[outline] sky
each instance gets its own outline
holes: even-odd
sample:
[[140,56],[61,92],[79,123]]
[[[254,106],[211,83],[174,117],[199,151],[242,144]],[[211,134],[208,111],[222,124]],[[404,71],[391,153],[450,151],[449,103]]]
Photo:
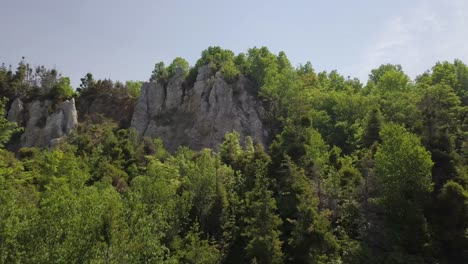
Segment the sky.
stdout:
[[275,53],[283,50],[295,67],[310,61],[317,72],[336,70],[345,77],[356,77],[365,82],[371,69],[387,63],[401,64],[405,72],[412,78],[428,70],[438,61],[460,59],[468,64],[468,0],[354,0],[330,1],[300,0],[239,0],[235,1],[209,0],[186,1],[173,0],[0,0],[0,62],[16,66],[23,55],[30,64],[55,68],[65,76],[69,76],[74,86],[78,86],[80,78],[90,71],[96,79],[109,78],[113,80],[148,80],[155,63],[162,61],[169,63],[176,57],[184,57],[192,66],[200,56],[201,51],[210,46],[220,46],[238,53],[245,52],[250,48],[265,46]]

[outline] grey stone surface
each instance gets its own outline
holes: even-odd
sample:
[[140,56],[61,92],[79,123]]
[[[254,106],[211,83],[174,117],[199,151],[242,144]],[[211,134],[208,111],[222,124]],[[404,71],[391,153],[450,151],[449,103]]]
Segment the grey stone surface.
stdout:
[[258,97],[255,85],[247,78],[240,76],[238,80],[231,84],[225,82],[220,71],[214,75],[210,67],[207,65],[199,68],[197,78],[193,86],[189,86],[184,83],[183,75],[178,73],[170,79],[166,87],[156,82],[145,83],[142,87],[141,94],[134,111],[131,126],[135,128],[141,136],[160,137],[169,151],[175,151],[178,146],[184,145],[196,150],[206,147],[215,148],[222,142],[227,132],[236,131],[240,134],[243,141],[246,136],[251,136],[255,143],[266,145],[269,139],[269,132],[264,123],[264,115],[265,111],[261,101]]
[[8,112],[7,117],[8,121],[12,122],[16,122],[18,125],[22,125],[23,121],[23,111],[24,109],[23,104],[20,98],[16,98],[13,102]]
[[[63,136],[68,135],[78,124],[74,98],[54,106],[52,102],[48,100],[41,101],[37,100],[26,104],[26,106],[17,116],[25,116],[26,121],[23,134],[21,135],[20,144],[21,147],[49,147],[57,145],[58,143],[62,141]],[[11,109],[10,107],[9,115],[14,116],[14,114],[19,108],[13,103]]]
[[75,101],[73,97],[70,101],[66,101],[61,103],[61,107],[60,107],[63,112],[64,116],[64,120],[63,121],[65,125],[64,128],[64,134],[68,134],[77,126],[78,122],[78,118],[77,111],[75,105]]

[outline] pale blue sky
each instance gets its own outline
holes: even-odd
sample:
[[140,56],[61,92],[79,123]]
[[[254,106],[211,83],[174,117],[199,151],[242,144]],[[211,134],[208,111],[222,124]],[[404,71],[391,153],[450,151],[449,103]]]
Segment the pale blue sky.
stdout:
[[274,52],[285,51],[294,66],[310,60],[317,71],[337,69],[342,75],[366,79],[370,70],[384,63],[398,63],[412,77],[427,70],[437,61],[458,58],[468,64],[468,0],[447,0],[381,1],[377,0],[285,1],[268,0],[260,1],[249,0],[229,1],[199,0],[195,1],[161,0],[81,0],[0,0],[0,61],[15,65],[24,55],[31,64],[43,64],[49,67],[55,67],[66,76],[70,76],[74,85],[78,84],[81,77],[90,71],[97,78],[110,78],[114,80],[147,80],[156,62],[161,61],[168,63],[176,56],[184,57],[192,64],[199,58],[201,51],[214,44],[238,53],[255,46],[266,46]]

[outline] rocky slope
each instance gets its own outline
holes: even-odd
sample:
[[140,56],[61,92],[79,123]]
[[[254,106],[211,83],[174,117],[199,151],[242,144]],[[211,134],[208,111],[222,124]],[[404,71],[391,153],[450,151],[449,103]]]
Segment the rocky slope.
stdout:
[[9,121],[18,123],[19,125],[24,127],[24,131],[20,138],[19,147],[53,147],[61,141],[65,135],[68,135],[78,123],[77,118],[77,113],[74,99],[69,100],[56,104],[49,100],[37,100],[27,103],[23,103],[21,99],[17,97],[12,104],[8,112],[7,117]]
[[251,136],[255,143],[266,144],[269,140],[270,134],[264,123],[265,110],[261,101],[258,97],[255,85],[247,78],[240,76],[238,80],[231,84],[225,83],[220,72],[214,74],[210,67],[207,65],[199,68],[197,79],[193,86],[189,86],[184,83],[184,77],[181,71],[177,72],[168,82],[167,87],[155,82],[145,83],[142,88],[141,93],[133,114],[131,125],[138,131],[141,136],[161,137],[167,149],[174,152],[181,144],[196,150],[206,147],[213,148],[217,147],[223,140],[225,133],[233,131],[237,131],[241,136],[242,141],[247,136]]

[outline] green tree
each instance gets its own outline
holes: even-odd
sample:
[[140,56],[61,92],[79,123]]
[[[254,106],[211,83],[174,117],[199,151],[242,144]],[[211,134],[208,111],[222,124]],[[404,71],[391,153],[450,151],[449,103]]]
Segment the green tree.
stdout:
[[126,80],[125,85],[131,97],[138,98],[140,94],[141,90],[141,89],[143,82],[139,81],[127,81]]
[[419,108],[422,114],[421,119],[422,126],[421,133],[424,145],[431,152],[434,163],[432,174],[436,189],[440,189],[448,180],[453,179],[457,176],[457,166],[459,166],[459,159],[456,150],[460,148],[462,140],[455,140],[464,138],[462,124],[460,117],[463,113],[463,109],[459,98],[450,86],[442,84],[428,86],[424,91],[424,95],[419,104]]
[[158,62],[160,63],[156,63],[153,71],[149,80],[150,81],[160,82],[164,84],[167,82],[169,74],[166,67],[165,68],[164,62]]
[[457,78],[459,84],[456,90],[458,95],[462,100],[463,101],[465,106],[468,104],[468,74],[468,66],[460,60],[455,59],[457,60],[454,61],[454,65]]
[[443,187],[437,197],[435,205],[435,210],[433,214],[434,221],[433,226],[435,244],[434,247],[435,255],[440,259],[445,260],[445,263],[465,263],[468,259],[468,239],[466,235],[466,228],[468,224],[468,192],[459,184],[453,181],[448,181]]
[[16,123],[12,122],[9,122],[5,117],[5,107],[7,103],[7,99],[6,98],[2,98],[1,100],[0,98],[0,148],[3,148],[5,143],[7,143],[10,139],[13,134],[21,130],[21,128],[18,128]]
[[273,193],[268,189],[269,183],[268,178],[265,177],[266,165],[258,162],[257,165],[257,170],[254,188],[246,194],[246,215],[243,217],[246,224],[243,235],[248,239],[246,250],[249,259],[255,263],[283,263],[283,255],[281,251],[282,242],[279,238],[280,234],[279,228],[282,222],[276,212],[277,209],[275,199],[272,197]]
[[226,164],[233,166],[235,166],[237,161],[239,160],[241,153],[242,155],[242,150],[240,144],[240,137],[239,133],[235,132],[230,132],[232,133],[226,133],[224,139],[224,140],[220,147],[220,157],[222,161]]
[[58,100],[70,99],[74,94],[73,88],[71,87],[70,80],[68,77],[61,77],[58,82],[58,83],[53,86],[50,91],[49,94],[50,97],[55,99]]
[[201,263],[212,264],[219,263],[220,261],[221,255],[219,251],[216,247],[211,241],[205,240],[200,238],[203,234],[198,230],[198,226],[196,224],[187,234],[183,239],[178,239],[175,243],[176,252],[175,253],[178,263],[197,264]]
[[379,185],[379,195],[383,206],[385,210],[389,238],[393,245],[398,246],[401,251],[411,255],[421,256],[427,239],[427,225],[425,216],[423,212],[425,202],[428,198],[433,188],[431,178],[431,169],[433,165],[430,154],[421,144],[420,139],[416,136],[408,132],[401,126],[394,124],[388,124],[382,128],[381,134],[382,142],[375,155],[375,168]]
[[369,77],[369,81],[365,89],[371,96],[375,96],[374,101],[377,101],[382,114],[386,121],[402,124],[406,127],[411,128],[418,124],[420,118],[417,104],[421,98],[421,94],[415,89],[414,84],[410,82],[410,78],[403,72],[401,66],[388,64],[373,70]]
[[15,98],[16,97],[21,97],[27,95],[28,91],[30,88],[30,86],[28,82],[31,72],[30,71],[32,70],[29,65],[25,60],[25,57],[22,57],[22,59],[19,63],[17,68],[13,76],[12,80],[10,84],[11,90]]
[[308,62],[304,65],[300,65],[296,70],[301,79],[305,86],[310,87],[317,87],[319,84],[317,75],[314,70],[312,66],[311,62]]
[[434,84],[444,84],[449,86],[455,89],[459,88],[459,83],[457,77],[455,65],[449,62],[445,61],[443,62],[438,62],[432,69],[432,73],[431,77],[433,85]]
[[180,57],[176,57],[172,62],[167,68],[168,79],[176,75],[177,71],[179,71],[180,70],[183,74],[184,79],[187,75],[189,71],[189,63],[184,59]]
[[384,75],[388,72],[398,72],[403,73],[401,65],[385,64],[386,65],[381,65],[379,68],[371,70],[371,74],[369,74],[369,80],[376,84],[379,83],[379,82]]
[[283,224],[285,235],[284,239],[289,242],[287,246],[288,260],[292,263],[329,263],[338,259],[338,243],[332,231],[328,217],[329,211],[318,212],[319,199],[314,195],[313,182],[307,178],[303,170],[297,167],[290,159],[286,157],[282,169],[288,176],[281,189],[279,198],[281,206],[280,211],[282,218],[284,219]]
[[[232,51],[224,49],[218,46],[211,46],[204,50],[201,54],[201,58],[197,61],[195,65],[190,71],[188,75],[188,82],[193,84],[195,82],[198,71],[199,68],[206,65],[209,65],[213,73],[220,71],[224,75],[225,79],[228,83],[234,82],[240,74],[240,70],[239,70],[235,61],[236,57]],[[242,63],[243,59],[241,57],[239,63]]]
[[95,81],[92,74],[91,73],[87,73],[84,77],[80,79],[81,82],[79,88],[77,88],[77,91],[80,93],[88,91],[91,87],[92,88],[95,83]]
[[277,57],[273,54],[265,46],[260,48],[253,48],[248,50],[248,57],[247,61],[248,67],[248,74],[253,77],[253,78],[257,83],[260,87],[264,85],[267,74],[274,74],[277,70]]
[[364,147],[369,147],[375,143],[380,141],[380,137],[379,135],[382,125],[382,117],[379,109],[378,108],[374,108],[369,112],[367,116],[363,134],[361,139]]
[[13,153],[0,148],[0,263],[32,262],[28,257],[35,245],[32,234],[36,232],[39,214],[37,206],[38,200],[38,193],[35,187],[27,184],[29,176],[20,162],[15,158]]
[[221,47],[217,46],[211,46],[206,49],[207,50],[202,51],[201,56],[201,58],[197,61],[196,66],[197,67],[210,64],[214,70],[218,70],[221,69],[224,64],[229,61],[233,61],[234,59],[234,54],[232,51],[223,49]]
[[238,70],[236,65],[233,60],[230,60],[224,64],[221,69],[221,73],[223,74],[223,78],[225,79],[227,83],[233,83],[239,77],[240,71]]

